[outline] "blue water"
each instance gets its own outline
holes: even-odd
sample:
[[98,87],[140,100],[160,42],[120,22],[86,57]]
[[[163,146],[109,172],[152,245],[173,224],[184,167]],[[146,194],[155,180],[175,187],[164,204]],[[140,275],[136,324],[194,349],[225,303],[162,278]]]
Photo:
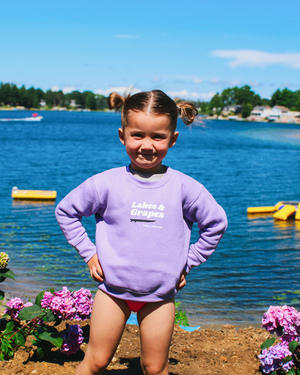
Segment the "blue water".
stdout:
[[[300,200],[300,127],[292,124],[276,124],[217,121],[205,122],[205,127],[186,128],[180,121],[178,127],[180,134],[177,144],[169,151],[164,164],[188,174],[202,183],[225,209],[228,216],[229,227],[217,250],[206,263],[193,270],[188,277],[186,286],[179,294],[177,299],[193,325],[232,323],[237,324],[259,324],[263,313],[270,304],[277,304],[273,297],[290,290],[300,290],[300,222],[293,219],[285,222],[274,221],[271,215],[247,216],[246,210],[248,206],[272,205],[281,200]],[[1,209],[0,230],[0,250],[8,253],[11,259],[9,265],[17,276],[16,281],[5,281],[0,286],[6,293],[7,298],[18,296],[26,300],[46,288],[53,287],[57,290],[65,285],[72,290],[85,287],[95,291],[97,286],[91,278],[87,267],[72,247],[68,245],[57,224],[54,215],[55,204],[80,183],[92,175],[107,169],[124,165],[129,161],[124,147],[118,139],[117,130],[120,125],[120,114],[102,113],[44,112],[42,122],[0,122],[0,205]],[[12,201],[11,190],[13,186],[23,189],[34,189],[57,190],[58,196],[56,203],[50,204]],[[30,116],[32,112],[0,112],[0,118]],[[90,236],[94,240],[94,218],[83,219]],[[192,241],[196,239],[196,229],[192,236]],[[300,308],[300,304],[294,306]]]

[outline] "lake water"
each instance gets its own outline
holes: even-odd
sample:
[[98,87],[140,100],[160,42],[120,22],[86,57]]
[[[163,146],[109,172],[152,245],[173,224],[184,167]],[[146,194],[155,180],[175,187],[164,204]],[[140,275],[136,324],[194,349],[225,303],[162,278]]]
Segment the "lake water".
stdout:
[[[275,221],[271,215],[247,216],[247,206],[273,205],[281,200],[300,200],[300,126],[290,124],[246,123],[242,122],[216,121],[205,122],[205,127],[186,128],[179,120],[178,129],[180,133],[176,146],[170,150],[165,160],[165,164],[186,173],[202,183],[225,209],[228,217],[229,227],[217,250],[206,263],[193,270],[188,277],[186,287],[178,294],[177,301],[181,302],[181,308],[185,310],[192,325],[222,324],[227,323],[239,325],[259,324],[263,313],[269,305],[279,303],[273,298],[286,292],[300,290],[300,221],[290,220],[283,222]],[[0,122],[0,205],[1,209],[0,228],[0,250],[8,253],[11,259],[9,265],[17,276],[16,281],[5,280],[0,286],[6,293],[6,298],[21,297],[27,302],[28,296],[32,298],[40,291],[53,286],[57,291],[65,285],[73,291],[83,287],[96,291],[97,286],[91,278],[87,267],[72,247],[68,245],[57,224],[54,215],[55,205],[72,189],[92,175],[114,167],[125,165],[129,162],[125,149],[118,139],[117,131],[120,124],[120,114],[106,113],[47,112],[40,112],[44,117],[41,122]],[[23,189],[57,190],[58,197],[55,203],[37,203],[12,201],[11,190],[13,186]],[[0,118],[8,117],[12,118],[30,116],[32,112],[0,112]],[[83,219],[90,236],[94,240],[94,218]],[[192,242],[197,238],[196,228],[192,236]],[[287,302],[294,295],[289,292]],[[295,307],[300,308],[296,301]]]

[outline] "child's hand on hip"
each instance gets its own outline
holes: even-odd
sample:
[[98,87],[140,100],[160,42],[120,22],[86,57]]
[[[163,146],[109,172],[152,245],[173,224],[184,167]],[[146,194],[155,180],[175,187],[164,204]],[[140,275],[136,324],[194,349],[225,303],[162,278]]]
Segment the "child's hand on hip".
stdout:
[[179,282],[177,286],[177,290],[181,290],[186,284],[186,277],[187,273],[184,271],[183,271],[180,278]]
[[104,275],[103,271],[98,258],[97,254],[95,254],[87,263],[88,266],[90,271],[91,277],[96,281],[103,281]]

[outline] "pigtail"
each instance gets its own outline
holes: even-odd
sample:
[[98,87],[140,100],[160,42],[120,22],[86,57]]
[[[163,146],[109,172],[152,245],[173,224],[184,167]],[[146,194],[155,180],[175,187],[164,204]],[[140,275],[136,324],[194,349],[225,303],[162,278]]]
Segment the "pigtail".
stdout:
[[114,92],[109,95],[107,100],[109,109],[115,109],[116,111],[120,109],[123,105],[125,101],[125,98],[121,96],[121,95],[116,92]]
[[178,116],[179,114],[182,120],[186,125],[190,125],[194,122],[195,118],[198,114],[198,111],[193,104],[186,102],[179,102],[178,104],[177,102]]

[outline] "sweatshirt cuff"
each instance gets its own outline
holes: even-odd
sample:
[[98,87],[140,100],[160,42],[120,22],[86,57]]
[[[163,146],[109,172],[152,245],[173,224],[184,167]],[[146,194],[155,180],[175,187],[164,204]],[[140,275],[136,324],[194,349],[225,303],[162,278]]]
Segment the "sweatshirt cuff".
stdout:
[[79,254],[84,260],[87,263],[96,253],[96,248],[95,244],[92,243],[88,236],[86,236],[80,243],[75,246],[75,247]]

